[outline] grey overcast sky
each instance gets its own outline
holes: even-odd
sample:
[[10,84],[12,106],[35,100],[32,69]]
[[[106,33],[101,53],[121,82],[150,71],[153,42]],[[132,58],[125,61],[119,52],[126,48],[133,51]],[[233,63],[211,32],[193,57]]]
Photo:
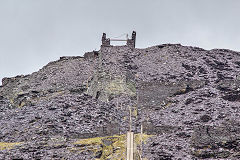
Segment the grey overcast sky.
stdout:
[[102,32],[106,32],[108,37],[113,37],[136,30],[137,34],[137,48],[143,48],[164,43],[180,43],[184,45],[201,47],[206,49],[221,48],[225,48],[240,51],[240,0],[0,0],[0,79],[4,77],[10,77],[22,74],[29,74],[40,69],[49,62],[57,59],[61,56],[75,56],[82,55],[87,51],[91,51],[100,47]]

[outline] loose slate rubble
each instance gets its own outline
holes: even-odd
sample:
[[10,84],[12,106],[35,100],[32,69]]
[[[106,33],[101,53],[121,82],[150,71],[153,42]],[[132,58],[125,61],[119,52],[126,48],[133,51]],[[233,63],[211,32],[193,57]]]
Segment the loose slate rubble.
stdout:
[[[205,50],[200,48],[185,46],[178,44],[164,44],[143,49],[139,49],[126,46],[104,46],[93,54],[87,53],[85,57],[61,57],[59,61],[51,62],[40,70],[29,75],[23,75],[11,78],[4,78],[0,90],[0,142],[24,142],[9,150],[0,150],[0,159],[88,159],[101,158],[103,152],[95,153],[87,149],[73,152],[74,144],[78,139],[125,134],[129,129],[129,107],[132,111],[132,130],[136,133],[140,133],[142,125],[144,134],[153,135],[143,146],[143,157],[151,160],[160,159],[240,159],[240,134],[239,130],[240,118],[239,110],[240,102],[240,52],[222,49]],[[106,145],[112,142],[104,141]]]

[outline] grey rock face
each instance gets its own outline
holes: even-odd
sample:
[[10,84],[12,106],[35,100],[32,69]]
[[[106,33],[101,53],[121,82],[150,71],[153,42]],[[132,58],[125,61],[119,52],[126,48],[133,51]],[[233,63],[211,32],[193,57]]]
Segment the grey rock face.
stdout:
[[[62,159],[88,159],[101,158],[105,153],[100,150],[95,153],[88,149],[77,152],[71,150],[78,139],[125,134],[129,129],[129,108],[132,112],[132,131],[139,134],[143,125],[143,133],[153,135],[143,146],[143,157],[150,160],[159,159],[239,159],[240,146],[239,141],[239,130],[240,82],[239,78],[240,68],[239,62],[240,53],[224,49],[205,50],[195,47],[182,46],[178,44],[165,44],[142,49],[136,49],[125,46],[115,46],[103,47],[98,51],[88,53],[85,58],[81,57],[62,57],[59,61],[51,62],[40,70],[29,75],[3,79],[4,85],[0,87],[0,142],[25,142],[9,150],[0,150],[0,159]],[[111,140],[106,140],[102,145],[111,146]]]

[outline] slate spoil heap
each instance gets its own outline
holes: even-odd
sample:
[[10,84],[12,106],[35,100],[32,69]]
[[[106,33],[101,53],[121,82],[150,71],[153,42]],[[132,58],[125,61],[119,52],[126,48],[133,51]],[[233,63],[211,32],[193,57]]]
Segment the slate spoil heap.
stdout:
[[88,52],[86,57],[62,57],[57,61],[51,62],[37,72],[28,75],[24,75],[11,78],[4,78],[0,90],[0,159],[105,159],[125,159],[125,135],[129,128],[129,109],[132,114],[132,131],[139,135],[142,125],[146,143],[138,143],[137,150],[142,147],[141,156],[147,160],[214,159],[228,159],[235,160],[240,159],[240,73],[240,52],[222,49],[205,50],[200,48],[184,46],[177,44],[164,44],[143,49],[132,48],[127,46],[111,46],[103,47],[98,51]]

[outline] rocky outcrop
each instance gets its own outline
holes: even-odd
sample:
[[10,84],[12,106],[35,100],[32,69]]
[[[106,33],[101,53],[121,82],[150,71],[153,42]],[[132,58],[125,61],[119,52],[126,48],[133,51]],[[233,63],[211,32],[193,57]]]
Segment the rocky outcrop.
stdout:
[[[22,142],[9,150],[0,150],[0,159],[59,159],[63,158],[70,159],[88,159],[112,157],[117,153],[125,154],[115,145],[122,144],[123,136],[129,129],[130,109],[132,118],[131,130],[137,134],[141,132],[141,126],[144,133],[151,136],[147,141],[139,146],[143,158],[151,159],[239,159],[239,129],[240,81],[239,76],[240,68],[239,63],[240,53],[224,49],[205,50],[200,48],[169,44],[164,44],[143,49],[139,49],[126,46],[112,46],[102,47],[99,51],[89,52],[83,57],[61,57],[59,61],[51,62],[40,70],[29,75],[3,79],[3,84],[0,88],[0,140],[4,144]],[[107,148],[114,149],[107,153],[103,151]],[[95,139],[98,143],[92,143]],[[121,139],[120,143],[116,138]]]
[[202,126],[199,126],[195,128],[194,133],[192,137],[192,154],[200,158],[227,158],[231,157],[231,159],[239,159],[240,157],[239,153],[240,149],[240,136],[239,132],[240,126],[238,122],[237,123],[233,121],[229,121],[220,126],[210,126],[206,125]]

